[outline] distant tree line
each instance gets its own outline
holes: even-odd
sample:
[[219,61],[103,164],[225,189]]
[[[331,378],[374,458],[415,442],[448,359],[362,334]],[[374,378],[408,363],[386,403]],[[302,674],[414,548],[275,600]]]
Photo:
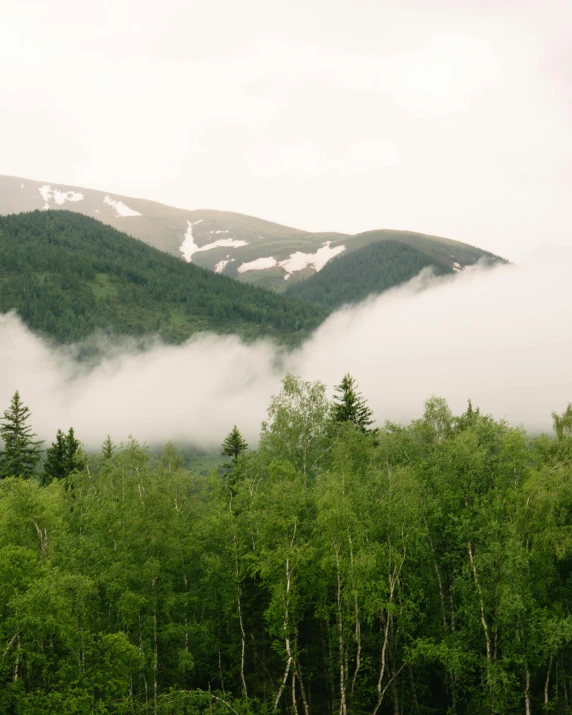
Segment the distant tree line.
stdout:
[[572,405],[554,416],[555,435],[528,436],[523,430],[487,416],[469,402],[466,412],[454,416],[443,398],[430,398],[421,417],[405,427],[390,422],[374,428],[369,407],[352,376],[344,376],[330,402],[324,385],[286,375],[280,393],[272,398],[256,449],[250,449],[236,425],[222,442],[226,464],[206,477],[189,473],[173,444],[156,457],[134,440],[116,447],[108,437],[99,455],[87,455],[72,431],[59,432],[42,465],[28,410],[17,392],[0,421],[3,444],[0,487],[0,711],[8,713],[213,714],[241,715],[298,714],[444,715],[572,713]]

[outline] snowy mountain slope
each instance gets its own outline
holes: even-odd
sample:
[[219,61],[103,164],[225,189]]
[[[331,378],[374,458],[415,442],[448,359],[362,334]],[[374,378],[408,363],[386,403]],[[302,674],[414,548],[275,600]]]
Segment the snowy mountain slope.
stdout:
[[53,208],[71,210],[97,219],[165,252],[219,273],[281,292],[289,285],[305,279],[319,271],[335,256],[339,259],[368,244],[388,240],[403,243],[421,252],[437,264],[451,270],[460,270],[484,257],[496,258],[486,252],[456,241],[407,231],[383,230],[370,231],[352,236],[339,233],[310,233],[241,214],[212,210],[185,210],[146,200],[78,187],[0,175],[0,214],[16,213]]

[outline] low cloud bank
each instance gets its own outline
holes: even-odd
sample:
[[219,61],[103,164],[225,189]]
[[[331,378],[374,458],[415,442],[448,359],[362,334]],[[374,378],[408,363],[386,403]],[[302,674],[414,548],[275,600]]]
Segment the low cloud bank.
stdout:
[[56,349],[30,332],[14,314],[0,315],[0,413],[4,410],[16,388],[32,411],[32,425],[41,438],[52,441],[57,429],[72,426],[87,446],[98,447],[108,433],[118,442],[131,435],[150,444],[182,439],[206,448],[216,447],[236,422],[251,443],[255,441],[271,395],[277,392],[286,369],[310,380],[319,379],[331,390],[347,370],[356,378],[379,423],[389,419],[403,423],[420,415],[425,399],[434,394],[445,397],[455,413],[464,410],[469,398],[484,411],[535,431],[551,429],[551,411],[562,411],[572,396],[572,252],[558,251],[531,256],[520,266],[503,266],[490,270],[474,267],[453,278],[436,278],[424,273],[404,286],[332,315],[300,349],[286,356],[268,340],[245,346],[238,338],[207,335],[196,337],[181,346],[166,346],[151,340],[143,350],[135,350],[132,341],[121,340],[99,346],[104,356],[95,364],[77,364],[74,348]]

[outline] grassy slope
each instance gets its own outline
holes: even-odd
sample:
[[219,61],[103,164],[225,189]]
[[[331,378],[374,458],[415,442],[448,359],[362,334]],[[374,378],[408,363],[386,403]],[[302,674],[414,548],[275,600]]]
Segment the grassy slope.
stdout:
[[250,339],[266,334],[293,343],[306,335],[322,321],[328,311],[250,286],[185,263],[88,217],[67,211],[36,212],[0,217],[0,312],[16,309],[31,328],[63,342],[74,341],[85,337],[98,328],[117,334],[138,335],[158,333],[169,342],[181,342],[195,332],[208,330],[220,333],[235,333]]

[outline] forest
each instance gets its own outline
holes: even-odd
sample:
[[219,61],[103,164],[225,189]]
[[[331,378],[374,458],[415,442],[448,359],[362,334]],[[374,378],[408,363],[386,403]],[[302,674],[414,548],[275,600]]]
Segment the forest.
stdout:
[[255,448],[250,448],[236,425],[222,443],[221,466],[206,476],[189,473],[176,446],[167,443],[159,457],[134,439],[117,446],[108,437],[99,453],[88,452],[67,424],[44,454],[33,430],[33,416],[17,392],[0,421],[4,448],[0,463],[0,711],[6,713],[213,715],[313,714],[444,715],[572,713],[572,405],[553,415],[554,434],[529,435],[521,428],[484,414],[469,402],[464,413],[455,416],[443,399],[431,396],[419,418],[404,426],[388,422],[374,429],[371,412],[354,379],[346,374],[330,401],[324,385],[288,375],[271,401]]
[[328,310],[293,299],[288,299],[266,290],[235,281],[168,255],[89,217],[68,211],[35,211],[24,214],[0,216],[0,313],[15,310],[30,329],[59,343],[70,343],[82,340],[98,330],[115,335],[142,336],[154,333],[167,343],[181,343],[197,332],[235,333],[248,340],[268,335],[286,344],[298,343],[325,319]]
[[343,253],[329,262],[318,272],[306,279],[288,286],[285,295],[320,305],[330,309],[365,300],[369,295],[378,294],[412,279],[424,268],[431,267],[436,276],[454,272],[421,251],[406,244],[393,240],[384,240],[366,245],[349,253]]

